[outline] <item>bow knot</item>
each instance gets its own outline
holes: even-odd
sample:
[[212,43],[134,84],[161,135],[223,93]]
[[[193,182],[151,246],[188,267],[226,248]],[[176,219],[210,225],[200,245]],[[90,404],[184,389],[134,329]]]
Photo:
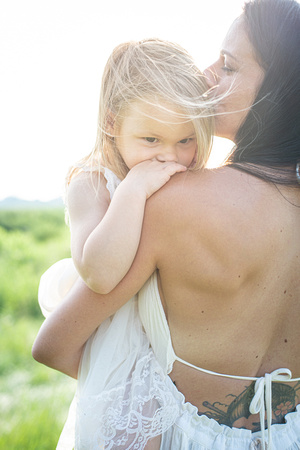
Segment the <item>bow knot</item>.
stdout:
[[263,449],[265,450],[266,446],[265,439],[265,411],[267,411],[267,418],[268,440],[268,449],[270,450],[272,445],[271,429],[272,419],[272,381],[287,381],[291,379],[292,375],[289,369],[283,368],[285,369],[278,369],[269,374],[268,373],[263,377],[258,378],[255,384],[255,393],[249,407],[250,414],[260,414],[260,422],[262,437],[262,441]]

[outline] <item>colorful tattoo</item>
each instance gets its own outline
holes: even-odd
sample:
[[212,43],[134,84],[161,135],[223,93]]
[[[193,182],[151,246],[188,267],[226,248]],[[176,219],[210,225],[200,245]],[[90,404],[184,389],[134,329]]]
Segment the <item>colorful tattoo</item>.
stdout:
[[[212,404],[206,401],[201,404],[208,410],[204,411],[199,411],[199,415],[205,415],[217,421],[218,423],[233,427],[236,421],[242,418],[248,419],[250,415],[249,408],[252,399],[254,395],[255,380],[237,396],[230,394],[226,396],[234,399],[231,402],[227,404],[216,402]],[[285,423],[284,417],[288,413],[294,411],[299,400],[297,397],[297,391],[300,390],[300,381],[293,387],[287,384],[275,382],[272,386],[272,400],[273,418],[272,423]],[[260,423],[256,422],[252,422],[252,432],[260,430]]]

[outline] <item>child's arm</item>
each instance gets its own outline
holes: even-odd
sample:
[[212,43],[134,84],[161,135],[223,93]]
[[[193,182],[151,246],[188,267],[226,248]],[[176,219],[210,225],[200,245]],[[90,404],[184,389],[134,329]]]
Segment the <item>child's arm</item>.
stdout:
[[[169,221],[160,215],[168,208],[169,195],[165,198],[150,199],[146,209],[146,220],[143,226],[140,244],[135,258],[127,274],[117,286],[107,295],[98,294],[90,290],[80,277],[61,303],[44,322],[35,340],[32,351],[33,357],[39,362],[76,378],[83,347],[91,335],[100,324],[125,304],[133,295],[137,293],[154,271],[158,268],[162,268],[162,259],[169,250],[169,243],[165,248],[166,238],[166,233],[170,234]],[[185,179],[181,175],[181,180]]]
[[109,194],[105,186],[105,180],[103,176],[94,179],[94,187],[89,173],[76,177],[71,183],[68,194],[68,204],[72,238],[71,243],[73,260],[82,278],[93,291],[100,293],[108,293],[116,286],[129,270],[135,256],[139,243],[144,213],[145,202],[150,196],[168,182],[173,174],[184,171],[185,167],[173,162],[144,161],[133,168],[117,188],[111,203],[109,201]]

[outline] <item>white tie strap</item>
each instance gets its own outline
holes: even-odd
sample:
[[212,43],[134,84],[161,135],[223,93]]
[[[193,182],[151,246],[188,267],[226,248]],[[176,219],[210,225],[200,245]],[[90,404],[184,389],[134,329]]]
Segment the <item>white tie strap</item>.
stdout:
[[272,446],[271,426],[272,424],[272,382],[276,381],[278,382],[282,381],[285,382],[291,380],[292,374],[290,370],[285,368],[275,370],[270,374],[267,373],[264,377],[261,377],[256,380],[255,387],[255,394],[250,404],[249,410],[251,414],[260,414],[260,424],[262,436],[262,446],[263,450],[267,449],[266,448],[265,435],[265,411],[267,411],[267,419],[268,441],[268,450],[271,450]]

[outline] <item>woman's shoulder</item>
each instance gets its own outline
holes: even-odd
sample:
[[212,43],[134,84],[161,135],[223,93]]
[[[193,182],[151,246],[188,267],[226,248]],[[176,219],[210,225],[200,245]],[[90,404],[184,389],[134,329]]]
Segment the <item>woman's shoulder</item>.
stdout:
[[[178,210],[203,215],[207,212],[214,215],[228,214],[229,212],[237,214],[254,213],[254,204],[257,206],[265,197],[274,197],[274,188],[267,183],[251,175],[226,166],[214,169],[204,169],[193,172],[192,171],[174,175],[170,181],[150,199],[149,205],[153,205],[159,208],[162,204],[165,209],[170,212]],[[175,204],[177,208],[173,208]]]
[[181,254],[185,253],[200,266],[203,273],[207,270],[207,261],[211,261],[214,267],[226,267],[227,272],[234,271],[243,264],[245,273],[264,261],[264,249],[268,247],[272,238],[268,232],[271,218],[275,209],[272,199],[273,192],[271,187],[265,183],[246,174],[230,168],[225,167],[219,169],[198,171],[194,173],[182,174],[177,175],[149,201],[146,209],[145,222],[150,230],[154,228],[159,239],[157,246],[160,250],[160,254],[168,252]]

